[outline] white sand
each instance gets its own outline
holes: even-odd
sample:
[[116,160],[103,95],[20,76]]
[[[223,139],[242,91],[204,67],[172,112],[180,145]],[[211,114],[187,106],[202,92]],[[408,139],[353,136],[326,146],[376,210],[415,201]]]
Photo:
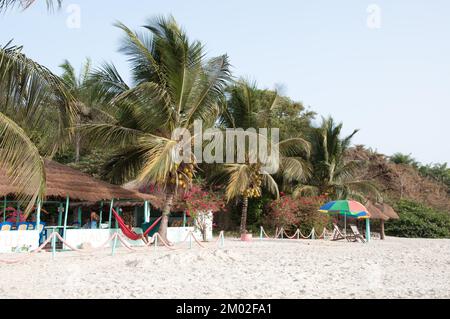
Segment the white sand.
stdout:
[[[89,255],[71,252],[59,253],[53,262],[50,253],[41,253],[26,262],[10,265],[0,264],[0,298],[298,298],[450,298],[450,240],[436,240],[388,238],[385,242],[377,240],[367,245],[356,243],[322,241],[270,241],[246,243],[227,238],[224,249],[216,249],[212,243],[208,249],[195,248],[171,252],[162,247],[132,253],[121,249],[112,257],[109,249]],[[1,255],[1,259],[13,256]]]

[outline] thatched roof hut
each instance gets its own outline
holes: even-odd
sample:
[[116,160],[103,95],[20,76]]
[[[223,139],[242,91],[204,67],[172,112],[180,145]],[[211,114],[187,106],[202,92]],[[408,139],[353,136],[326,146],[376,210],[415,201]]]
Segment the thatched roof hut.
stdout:
[[365,206],[368,210],[371,216],[371,219],[376,219],[380,220],[380,229],[381,227],[380,233],[381,239],[385,239],[385,234],[384,225],[385,221],[387,221],[391,219],[399,219],[399,217],[392,207],[384,203],[383,204],[377,203],[373,203],[369,200],[365,205]]
[[[68,195],[71,201],[88,202],[97,202],[105,200],[118,199],[141,201],[147,200],[153,205],[157,200],[154,196],[147,194],[143,194],[136,191],[125,189],[117,185],[110,184],[96,179],[86,174],[64,165],[45,159],[46,183],[46,197],[62,198],[65,199]],[[0,169],[0,197],[9,196],[13,195],[17,193],[17,188],[11,184],[10,179],[4,170]]]
[[396,219],[396,220],[400,219],[399,215],[396,213],[392,207],[384,203],[383,204],[377,203],[375,205],[382,213],[384,215],[390,219]]
[[382,220],[386,221],[389,220],[389,217],[384,214],[383,213],[378,207],[378,206],[370,201],[368,201],[365,205],[365,206],[368,210],[370,215],[370,219]]

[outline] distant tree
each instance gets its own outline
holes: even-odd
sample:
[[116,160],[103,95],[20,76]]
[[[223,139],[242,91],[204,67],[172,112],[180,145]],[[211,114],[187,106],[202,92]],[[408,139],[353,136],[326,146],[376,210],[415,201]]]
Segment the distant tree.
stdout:
[[409,154],[395,153],[389,158],[392,163],[399,164],[408,165],[414,167],[414,168],[418,168],[420,164]]

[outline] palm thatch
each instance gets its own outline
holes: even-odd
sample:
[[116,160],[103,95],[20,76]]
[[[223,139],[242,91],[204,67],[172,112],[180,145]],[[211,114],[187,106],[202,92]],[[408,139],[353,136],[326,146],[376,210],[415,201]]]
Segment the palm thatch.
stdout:
[[[136,180],[131,181],[122,185],[122,188],[148,196],[152,196],[153,198],[152,205],[157,208],[160,209],[164,202],[166,195],[163,187],[153,184],[148,185],[144,185],[143,183]],[[182,212],[186,211],[188,207],[185,201],[183,200],[181,192],[177,192],[174,197],[173,202],[171,209],[172,212]]]
[[[65,198],[69,196],[70,200],[81,201],[96,202],[104,200],[116,199],[137,200],[142,201],[147,200],[153,205],[157,205],[158,202],[155,196],[144,194],[134,191],[125,189],[119,186],[111,184],[95,179],[88,175],[64,165],[46,159],[44,160],[46,179],[46,197]],[[0,196],[6,196],[17,195],[18,190],[11,182],[4,169],[0,169]]]
[[382,204],[376,203],[375,205],[382,213],[384,215],[388,217],[388,219],[394,219],[396,220],[400,219],[399,215],[396,213],[392,207],[384,203]]
[[385,221],[389,220],[389,217],[382,212],[378,206],[378,204],[374,204],[373,202],[369,201],[367,201],[365,205],[365,206],[368,210],[370,215],[370,219],[384,220]]

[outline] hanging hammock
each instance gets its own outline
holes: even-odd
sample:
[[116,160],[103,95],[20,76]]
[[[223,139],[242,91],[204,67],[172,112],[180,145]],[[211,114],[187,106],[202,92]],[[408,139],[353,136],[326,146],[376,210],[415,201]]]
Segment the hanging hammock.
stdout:
[[125,223],[121,216],[113,209],[112,210],[114,216],[117,221],[120,228],[125,236],[134,241],[141,239],[147,235],[160,221],[162,218],[162,216],[157,219],[143,234],[138,234],[131,230],[129,226]]

